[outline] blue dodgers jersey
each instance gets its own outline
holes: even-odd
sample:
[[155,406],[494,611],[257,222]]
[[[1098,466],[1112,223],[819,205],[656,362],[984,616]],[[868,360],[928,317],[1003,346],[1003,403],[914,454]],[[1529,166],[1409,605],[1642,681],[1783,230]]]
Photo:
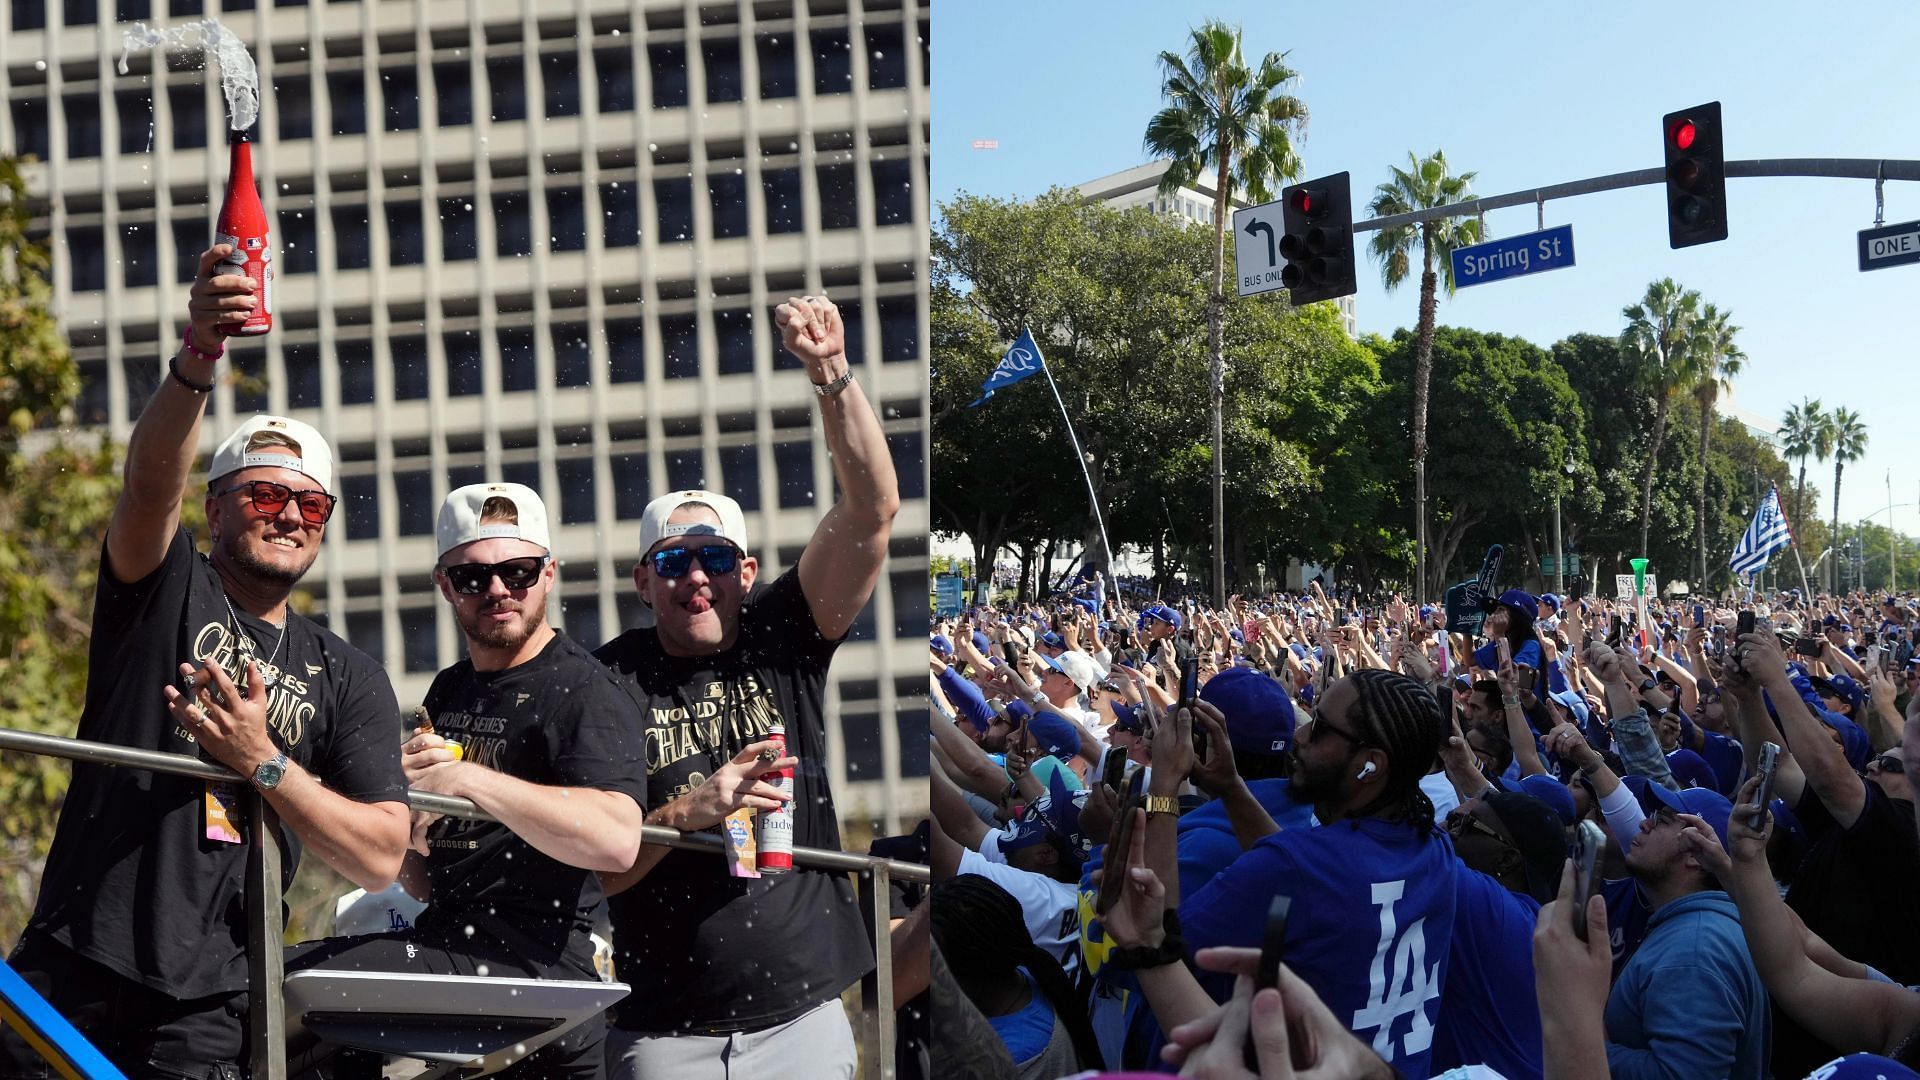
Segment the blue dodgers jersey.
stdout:
[[[1177,849],[1182,897],[1195,894],[1218,873],[1244,853],[1222,801],[1212,800],[1183,815],[1178,822]],[[1296,803],[1291,797],[1289,779],[1275,778],[1247,782],[1249,791],[1282,830],[1306,828],[1313,826],[1314,809],[1311,804]]]
[[[1192,949],[1223,945],[1260,947],[1271,898],[1283,892],[1292,898],[1283,957],[1288,966],[1314,989],[1338,1019],[1410,1080],[1426,1078],[1454,922],[1458,865],[1450,841],[1441,833],[1370,818],[1278,833],[1261,841],[1182,905],[1178,915]],[[1226,984],[1216,980],[1209,988],[1220,997]]]

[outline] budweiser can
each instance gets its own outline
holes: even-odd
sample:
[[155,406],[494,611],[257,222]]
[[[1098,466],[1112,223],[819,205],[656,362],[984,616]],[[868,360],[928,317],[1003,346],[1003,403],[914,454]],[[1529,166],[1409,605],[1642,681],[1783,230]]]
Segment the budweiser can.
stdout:
[[[784,801],[776,809],[760,811],[756,816],[756,868],[762,875],[785,873],[792,869],[793,831],[793,803]],[[762,774],[762,778],[790,797],[794,793],[794,772],[790,766]],[[766,737],[775,744],[781,758],[788,757],[784,725],[773,724]]]

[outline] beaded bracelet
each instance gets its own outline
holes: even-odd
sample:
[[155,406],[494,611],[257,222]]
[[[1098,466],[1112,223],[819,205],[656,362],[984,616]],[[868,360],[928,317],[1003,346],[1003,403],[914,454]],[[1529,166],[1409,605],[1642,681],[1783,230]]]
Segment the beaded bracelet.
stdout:
[[178,366],[178,356],[169,357],[169,373],[174,380],[189,390],[197,394],[210,394],[215,388],[212,383],[198,383],[186,377],[180,370]]
[[209,362],[214,362],[224,356],[225,348],[223,343],[217,351],[211,353],[200,350],[194,345],[191,336],[192,328],[190,324],[183,332],[182,338],[184,346],[188,353],[198,359]]

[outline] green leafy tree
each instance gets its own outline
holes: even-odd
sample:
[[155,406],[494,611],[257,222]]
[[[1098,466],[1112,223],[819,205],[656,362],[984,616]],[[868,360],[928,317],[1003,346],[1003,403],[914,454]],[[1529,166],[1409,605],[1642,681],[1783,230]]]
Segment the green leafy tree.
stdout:
[[[1427,427],[1429,389],[1439,287],[1444,284],[1448,296],[1455,290],[1450,255],[1453,250],[1484,239],[1478,219],[1440,218],[1376,232],[1368,248],[1381,264],[1383,282],[1389,291],[1395,290],[1411,273],[1413,252],[1417,243],[1421,259],[1420,295],[1416,333],[1416,354],[1412,377],[1412,434],[1415,518],[1415,594],[1428,598],[1427,485],[1428,432]],[[1391,168],[1391,180],[1378,186],[1368,209],[1374,217],[1385,217],[1461,203],[1472,198],[1471,183],[1475,173],[1453,174],[1442,150],[1423,159],[1409,152],[1409,169]]]
[[[1430,484],[1435,520],[1432,560],[1438,585],[1453,580],[1448,573],[1478,566],[1480,551],[1467,548],[1469,538],[1529,548],[1537,566],[1536,532],[1521,536],[1527,522],[1550,522],[1553,489],[1564,482],[1563,466],[1569,457],[1585,466],[1585,420],[1578,395],[1547,351],[1523,339],[1462,328],[1439,327],[1431,345],[1433,407],[1442,415],[1472,420],[1443,425],[1435,431]],[[1418,351],[1418,336],[1401,329],[1380,361],[1387,392],[1381,416],[1403,416]],[[1397,443],[1383,445],[1382,453],[1396,453]],[[1517,579],[1513,563],[1508,563],[1506,576]]]
[[[1740,371],[1746,357],[1736,340],[1740,328],[1730,324],[1730,313],[1720,311],[1713,304],[1705,304],[1696,329],[1698,339],[1695,346],[1701,357],[1699,379],[1693,391],[1704,421],[1700,425],[1699,457],[1704,466],[1708,461],[1718,395],[1723,391],[1731,389],[1733,379]],[[1697,529],[1698,561],[1696,580],[1704,583],[1708,578],[1708,526],[1707,493],[1709,468],[1699,469]]]
[[[1860,458],[1864,453],[1868,439],[1868,433],[1858,413],[1844,407],[1836,407],[1828,417],[1831,442],[1829,451],[1835,466],[1835,488],[1833,494],[1832,535],[1837,538],[1839,534],[1839,505],[1842,477],[1845,465]],[[1838,566],[1839,557],[1837,553],[1828,567],[1829,589],[1837,589],[1839,581]]]
[[1214,188],[1212,289],[1207,312],[1213,454],[1214,593],[1216,605],[1225,603],[1224,480],[1224,436],[1225,352],[1223,338],[1226,310],[1224,262],[1230,197],[1237,187],[1257,203],[1270,201],[1273,181],[1298,177],[1301,165],[1291,135],[1304,128],[1308,112],[1303,102],[1282,90],[1298,77],[1279,52],[1268,52],[1256,69],[1246,64],[1240,29],[1216,20],[1191,30],[1187,56],[1168,51],[1161,52],[1163,109],[1148,122],[1143,142],[1150,155],[1171,160],[1159,190],[1169,196],[1211,172]]
[[1655,472],[1674,398],[1698,384],[1700,366],[1694,328],[1700,313],[1700,295],[1694,290],[1685,290],[1669,278],[1651,283],[1643,300],[1622,310],[1628,324],[1622,335],[1622,344],[1638,362],[1637,388],[1652,397],[1655,409],[1650,445],[1643,470],[1639,551],[1644,554],[1648,546]]

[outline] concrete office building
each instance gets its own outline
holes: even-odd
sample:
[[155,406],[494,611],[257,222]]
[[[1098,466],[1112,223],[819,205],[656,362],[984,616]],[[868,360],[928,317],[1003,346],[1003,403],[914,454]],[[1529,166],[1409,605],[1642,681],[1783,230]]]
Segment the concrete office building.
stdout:
[[801,366],[781,349],[770,313],[786,295],[825,291],[845,311],[857,377],[882,413],[905,499],[874,601],[837,657],[828,698],[831,773],[844,818],[892,831],[924,810],[927,514],[923,434],[927,373],[928,0],[467,0],[245,0],[10,0],[0,34],[0,146],[42,159],[29,172],[37,229],[52,241],[56,307],[88,384],[76,420],[124,439],[184,328],[187,285],[225,187],[225,111],[216,80],[189,58],[135,54],[129,75],[115,72],[124,23],[216,16],[252,50],[265,89],[254,154],[275,246],[274,333],[231,348],[233,376],[215,392],[203,450],[249,411],[283,412],[315,423],[335,444],[342,504],[308,584],[314,615],[388,665],[404,705],[420,700],[433,673],[463,654],[458,629],[430,579],[436,507],[449,488],[485,479],[523,482],[542,492],[552,514],[562,579],[555,620],[593,645],[641,617],[631,580],[640,510],[654,494],[710,486],[742,501],[765,575],[791,568],[835,493],[812,392]]
[[[1077,185],[1074,189],[1086,199],[1122,209],[1144,208],[1155,214],[1179,218],[1212,228],[1216,191],[1209,177],[1203,177],[1171,194],[1161,194],[1157,188],[1170,162],[1155,161]],[[1350,338],[1358,337],[1354,296],[1335,299],[1344,330]],[[1229,195],[1229,207],[1239,209],[1252,205],[1239,192]]]

